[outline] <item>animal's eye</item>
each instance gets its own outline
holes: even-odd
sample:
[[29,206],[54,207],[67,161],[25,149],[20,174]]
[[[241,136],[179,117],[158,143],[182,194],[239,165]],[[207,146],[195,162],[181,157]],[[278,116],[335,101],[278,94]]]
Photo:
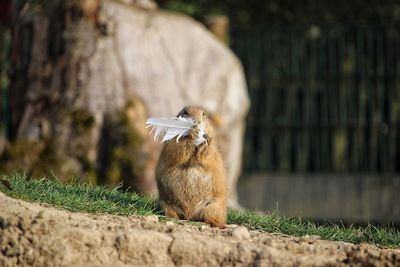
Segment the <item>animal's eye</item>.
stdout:
[[203,111],[202,116],[205,116],[205,113]]
[[186,109],[183,111],[183,115],[189,115],[187,110]]

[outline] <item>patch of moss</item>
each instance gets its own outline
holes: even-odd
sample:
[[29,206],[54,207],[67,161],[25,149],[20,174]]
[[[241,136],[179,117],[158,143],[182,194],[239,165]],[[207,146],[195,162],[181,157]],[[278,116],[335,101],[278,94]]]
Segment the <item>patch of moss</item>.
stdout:
[[94,149],[91,142],[92,136],[92,130],[95,125],[95,120],[93,115],[85,109],[76,109],[71,111],[63,111],[58,114],[62,114],[50,123],[55,123],[51,128],[58,128],[57,135],[53,132],[49,133],[49,136],[34,141],[26,140],[18,140],[10,144],[8,144],[1,159],[2,165],[2,171],[6,172],[11,171],[20,170],[35,178],[39,178],[45,176],[58,176],[63,181],[67,182],[78,177],[82,181],[96,182],[96,177],[95,162],[89,159],[89,153],[90,149]]
[[77,133],[82,134],[86,133],[91,129],[92,129],[95,124],[95,119],[93,115],[88,111],[83,109],[77,109],[70,112],[69,115],[71,122],[72,125]]
[[124,187],[129,187],[137,190],[138,189],[135,183],[143,176],[144,166],[143,156],[141,150],[144,140],[144,139],[140,132],[134,127],[134,123],[128,115],[131,110],[135,108],[133,103],[129,102],[125,107],[108,120],[108,125],[105,127],[109,128],[106,134],[108,141],[106,145],[107,148],[105,152],[103,184],[107,184],[116,185],[123,181]]
[[7,143],[4,152],[0,160],[2,166],[2,170],[8,172],[10,171],[21,170],[26,172],[30,170],[33,165],[41,158],[42,153],[45,148],[45,144],[43,141],[19,140],[12,143]]

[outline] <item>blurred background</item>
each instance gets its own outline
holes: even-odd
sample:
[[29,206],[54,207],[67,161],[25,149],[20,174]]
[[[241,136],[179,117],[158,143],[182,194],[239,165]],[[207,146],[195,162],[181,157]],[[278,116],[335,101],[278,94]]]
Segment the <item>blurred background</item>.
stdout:
[[[396,0],[281,1],[238,0],[216,1],[207,0],[191,1],[163,0],[155,1],[70,1],[8,0],[0,3],[1,96],[0,107],[0,171],[24,170],[35,176],[48,173],[63,177],[79,175],[97,183],[114,184],[121,182],[140,192],[154,192],[152,173],[160,147],[148,141],[141,124],[147,116],[175,114],[185,104],[202,104],[210,111],[221,136],[221,149],[228,166],[232,207],[239,207],[237,200],[247,208],[322,221],[326,219],[348,223],[400,224],[400,5]],[[113,71],[122,63],[124,67],[118,72]],[[165,49],[168,53],[158,54],[159,49]],[[113,73],[109,78],[98,79]]]

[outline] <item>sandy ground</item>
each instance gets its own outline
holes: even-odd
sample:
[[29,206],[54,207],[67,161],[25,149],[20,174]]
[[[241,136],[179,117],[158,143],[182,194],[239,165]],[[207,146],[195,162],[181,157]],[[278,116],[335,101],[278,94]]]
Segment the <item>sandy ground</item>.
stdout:
[[0,267],[15,266],[177,266],[298,266],[400,266],[400,249],[385,249],[366,244],[354,245],[349,243],[320,240],[318,236],[291,237],[279,234],[250,231],[243,226],[230,225],[225,229],[217,229],[204,225],[195,225],[182,222],[160,222],[156,216],[140,217],[133,217],[76,213],[60,210],[44,205],[34,204],[14,199],[0,193]]

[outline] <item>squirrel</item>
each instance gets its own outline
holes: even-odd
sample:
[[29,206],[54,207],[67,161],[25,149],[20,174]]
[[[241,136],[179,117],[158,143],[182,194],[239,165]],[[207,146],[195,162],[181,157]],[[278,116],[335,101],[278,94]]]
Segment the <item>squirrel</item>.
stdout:
[[222,228],[226,226],[227,206],[227,189],[226,172],[222,158],[217,148],[215,136],[215,131],[210,121],[201,107],[193,106],[187,106],[181,110],[177,116],[190,118],[198,125],[203,123],[205,132],[203,136],[206,141],[196,147],[195,142],[200,130],[196,127],[193,127],[188,135],[181,138],[177,143],[175,139],[165,142],[161,152],[156,171],[156,179],[159,192],[160,204],[167,217],[204,222],[212,226]]

